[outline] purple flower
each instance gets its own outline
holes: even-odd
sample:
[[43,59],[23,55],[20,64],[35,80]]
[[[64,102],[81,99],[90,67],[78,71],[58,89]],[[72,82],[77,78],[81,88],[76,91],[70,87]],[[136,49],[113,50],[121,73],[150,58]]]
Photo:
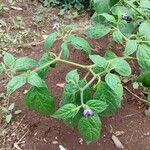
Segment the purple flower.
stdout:
[[89,109],[85,109],[83,113],[84,116],[86,117],[90,117],[94,115],[93,111],[92,110],[88,108]]
[[122,19],[127,21],[129,18],[128,14],[126,13],[125,12],[122,16]]

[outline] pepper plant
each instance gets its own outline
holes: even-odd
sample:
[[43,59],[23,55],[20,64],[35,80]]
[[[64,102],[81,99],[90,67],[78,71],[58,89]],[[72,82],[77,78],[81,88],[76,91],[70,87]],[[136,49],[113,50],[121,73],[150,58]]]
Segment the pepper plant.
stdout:
[[[149,15],[145,12],[149,12],[149,8],[146,8],[145,1],[135,1],[133,0],[129,1],[93,0],[93,2],[95,13],[92,18],[95,22],[95,24],[85,30],[84,34],[90,38],[99,39],[108,34],[112,35],[113,40],[118,43],[123,45],[125,49],[122,56],[118,56],[112,51],[106,51],[104,56],[93,54],[91,46],[87,40],[76,35],[74,31],[78,28],[76,25],[58,25],[54,26],[55,31],[48,36],[44,43],[44,53],[40,60],[37,61],[27,57],[15,58],[12,54],[5,52],[0,67],[0,72],[7,74],[10,79],[7,85],[7,94],[10,95],[27,83],[31,86],[27,93],[25,94],[24,99],[25,105],[30,109],[43,115],[52,117],[63,120],[66,125],[77,128],[81,135],[86,141],[87,143],[96,142],[99,138],[101,134],[102,124],[101,119],[102,117],[111,116],[118,112],[121,107],[123,96],[123,89],[122,78],[130,78],[132,73],[131,68],[128,62],[130,59],[137,61],[141,69],[141,74],[137,80],[138,82],[142,82],[144,86],[150,86],[149,80],[150,72],[150,39],[149,35],[150,29]],[[75,68],[66,75],[64,89],[60,100],[61,102],[59,107],[56,111],[55,101],[44,80],[44,78],[48,76],[49,71],[61,63],[74,66]],[[83,51],[91,61],[88,66],[69,60],[69,46],[72,45],[75,49]],[[55,53],[51,50],[57,41],[61,42],[60,50],[58,54]],[[81,78],[78,71],[78,68],[86,69],[87,73],[85,77]],[[90,79],[87,80],[88,74]],[[148,105],[150,102],[148,99]]]

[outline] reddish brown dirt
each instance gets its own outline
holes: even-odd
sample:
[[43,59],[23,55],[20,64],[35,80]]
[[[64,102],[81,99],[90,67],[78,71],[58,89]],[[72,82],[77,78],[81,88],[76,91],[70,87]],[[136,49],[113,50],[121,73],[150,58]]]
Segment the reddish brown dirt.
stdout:
[[[115,150],[116,148],[111,140],[112,132],[120,131],[124,131],[124,134],[118,137],[121,142],[126,150],[150,150],[150,119],[144,115],[144,111],[146,108],[144,104],[140,102],[132,95],[125,90],[124,100],[120,112],[113,117],[106,118],[102,118],[103,126],[102,135],[98,142],[90,145],[86,145],[85,142],[81,142],[80,137],[76,129],[72,129],[65,126],[62,121],[42,116],[31,111],[26,108],[23,103],[23,92],[26,88],[24,87],[18,91],[11,97],[11,101],[16,101],[17,105],[16,107],[22,110],[23,114],[19,117],[15,118],[13,122],[20,122],[23,116],[23,121],[21,122],[21,126],[17,128],[18,132],[15,133],[20,134],[19,139],[23,133],[21,131],[24,130],[26,129],[20,127],[27,126],[29,131],[23,140],[25,141],[23,148],[25,150],[60,150],[59,145],[61,145],[68,150],[93,150],[91,149],[100,150]],[[46,81],[49,88],[56,100],[57,106],[58,106],[63,89],[55,85],[59,83],[63,83],[66,75],[69,70],[74,69],[73,67],[64,65],[60,65],[55,69],[51,70],[48,77]],[[37,59],[42,55],[42,45],[37,45],[39,46],[35,46],[33,50],[27,49],[20,53],[14,55],[19,56],[28,56]],[[71,55],[71,59],[79,63],[88,64],[87,56],[77,51],[72,50]],[[106,45],[108,38],[105,38],[100,41],[91,41],[93,46],[93,47],[97,48],[98,53],[104,54]],[[3,143],[5,137],[0,137],[0,149],[15,150],[14,146],[14,142],[18,141],[18,139],[15,139],[10,142],[5,140],[4,146]],[[7,125],[4,130],[8,130],[10,134],[11,133],[11,125]],[[134,71],[138,73],[138,68],[131,62]],[[120,50],[116,45],[115,52],[121,54]],[[82,77],[85,73],[85,71],[79,70]],[[59,47],[57,43],[55,48],[58,52]],[[140,95],[139,91],[132,91],[134,92]],[[0,88],[1,93],[5,88]],[[58,141],[57,145],[54,141]],[[132,90],[131,86],[128,87]],[[9,133],[8,136],[12,137]],[[75,20],[76,23],[79,20]],[[23,130],[19,131],[20,128]]]

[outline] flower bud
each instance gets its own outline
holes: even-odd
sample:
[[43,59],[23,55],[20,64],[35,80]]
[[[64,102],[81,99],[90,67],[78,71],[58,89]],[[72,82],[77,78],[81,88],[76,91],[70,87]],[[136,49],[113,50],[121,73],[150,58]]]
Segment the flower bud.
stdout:
[[92,110],[88,108],[89,109],[85,109],[83,113],[84,116],[86,117],[90,117],[94,115],[93,111]]

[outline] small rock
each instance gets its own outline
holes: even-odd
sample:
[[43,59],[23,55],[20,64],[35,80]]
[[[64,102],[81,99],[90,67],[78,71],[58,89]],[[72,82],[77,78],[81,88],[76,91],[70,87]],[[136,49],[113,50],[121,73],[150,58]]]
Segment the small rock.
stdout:
[[112,135],[112,139],[116,147],[116,148],[120,149],[124,149],[124,147],[118,138],[119,137],[117,137],[114,135]]
[[67,150],[61,145],[59,145],[60,150]]
[[57,145],[58,143],[58,141],[52,141],[52,144]]
[[79,144],[82,145],[83,145],[83,139],[81,138],[79,138]]
[[150,134],[150,132],[147,132],[142,135],[146,136],[149,136]]
[[122,131],[117,131],[114,133],[116,136],[120,136],[124,134],[126,132]]

